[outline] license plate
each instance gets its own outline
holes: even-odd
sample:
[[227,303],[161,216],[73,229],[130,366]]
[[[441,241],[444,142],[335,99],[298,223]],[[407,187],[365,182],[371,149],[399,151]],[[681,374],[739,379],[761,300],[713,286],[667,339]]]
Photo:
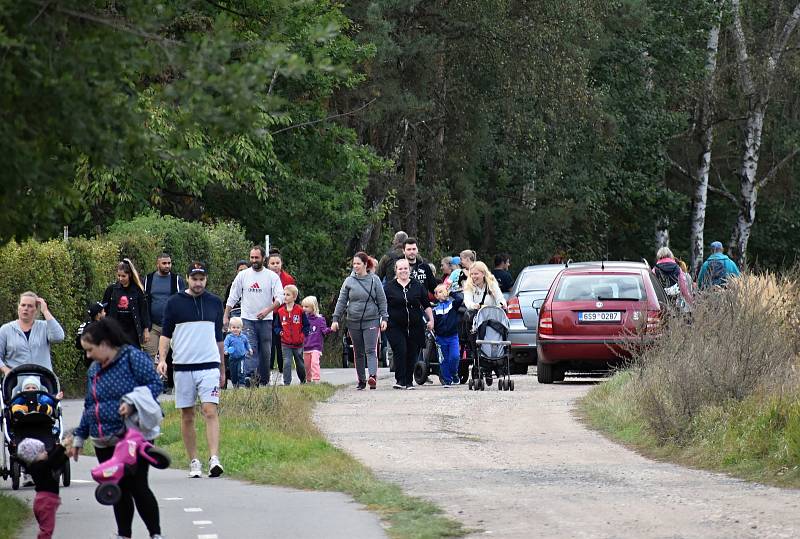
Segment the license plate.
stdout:
[[594,323],[621,322],[621,312],[617,311],[594,311],[590,312],[578,312],[578,322]]

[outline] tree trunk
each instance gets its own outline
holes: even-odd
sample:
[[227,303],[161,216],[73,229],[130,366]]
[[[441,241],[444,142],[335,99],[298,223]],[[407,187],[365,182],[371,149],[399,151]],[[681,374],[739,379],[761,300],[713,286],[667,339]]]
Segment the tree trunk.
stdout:
[[714,103],[714,90],[719,43],[721,9],[724,4],[723,0],[719,4],[720,10],[717,14],[717,20],[710,30],[707,42],[705,68],[705,81],[698,114],[699,118],[697,136],[700,147],[700,154],[698,160],[698,165],[695,171],[690,228],[690,270],[692,275],[697,275],[704,258],[704,233],[707,198],[713,141],[714,137],[713,123]]
[[403,187],[405,191],[405,211],[407,222],[407,231],[409,236],[416,237],[418,233],[418,208],[417,183],[418,146],[412,135],[407,141],[403,164],[404,178],[404,182]]
[[744,153],[738,174],[740,185],[740,199],[737,219],[730,245],[730,250],[738,264],[743,268],[746,263],[746,250],[756,214],[756,208],[758,192],[757,173],[762,135],[762,131],[765,112],[765,104],[758,103],[748,111],[745,133],[744,148]]
[[657,220],[655,231],[655,245],[656,251],[662,247],[668,247],[670,242],[669,223],[669,218],[663,217]]

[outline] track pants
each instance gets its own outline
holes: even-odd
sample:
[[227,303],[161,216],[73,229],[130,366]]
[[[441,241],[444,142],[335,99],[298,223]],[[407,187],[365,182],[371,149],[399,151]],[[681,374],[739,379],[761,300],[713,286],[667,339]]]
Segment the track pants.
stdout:
[[370,376],[377,376],[378,361],[377,358],[377,349],[380,332],[379,320],[372,321],[364,321],[361,328],[347,328],[353,345],[355,367],[359,383],[366,383],[365,366],[367,367]]

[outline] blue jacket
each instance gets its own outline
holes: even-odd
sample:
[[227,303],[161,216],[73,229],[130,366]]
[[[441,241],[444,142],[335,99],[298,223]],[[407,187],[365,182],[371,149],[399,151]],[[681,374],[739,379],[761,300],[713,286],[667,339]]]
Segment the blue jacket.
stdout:
[[224,352],[234,359],[244,358],[251,349],[249,342],[246,336],[242,334],[237,336],[231,333],[225,337],[224,344]]
[[122,397],[131,392],[138,386],[148,386],[155,400],[164,388],[154,368],[152,359],[144,352],[129,345],[123,345],[115,359],[104,368],[98,362],[93,362],[87,373],[87,389],[83,414],[79,425],[74,432],[76,447],[80,447],[89,436],[97,438],[109,438],[119,433],[124,428],[124,422],[118,411]]
[[458,334],[460,320],[459,309],[463,303],[464,299],[461,293],[453,292],[447,300],[437,304],[433,307],[434,321],[434,334],[439,337],[449,337]]
[[704,262],[698,275],[697,284],[702,289],[711,287],[711,276],[709,273],[709,262],[713,260],[718,260],[722,261],[726,273],[725,277],[736,276],[740,276],[740,271],[737,265],[726,255],[722,253],[714,253]]

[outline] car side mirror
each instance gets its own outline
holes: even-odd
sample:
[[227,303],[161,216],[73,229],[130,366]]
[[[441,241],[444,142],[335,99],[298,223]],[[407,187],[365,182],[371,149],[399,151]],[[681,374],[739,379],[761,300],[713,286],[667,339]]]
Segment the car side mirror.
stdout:
[[533,307],[537,312],[537,315],[544,303],[544,299],[535,299],[532,305]]

